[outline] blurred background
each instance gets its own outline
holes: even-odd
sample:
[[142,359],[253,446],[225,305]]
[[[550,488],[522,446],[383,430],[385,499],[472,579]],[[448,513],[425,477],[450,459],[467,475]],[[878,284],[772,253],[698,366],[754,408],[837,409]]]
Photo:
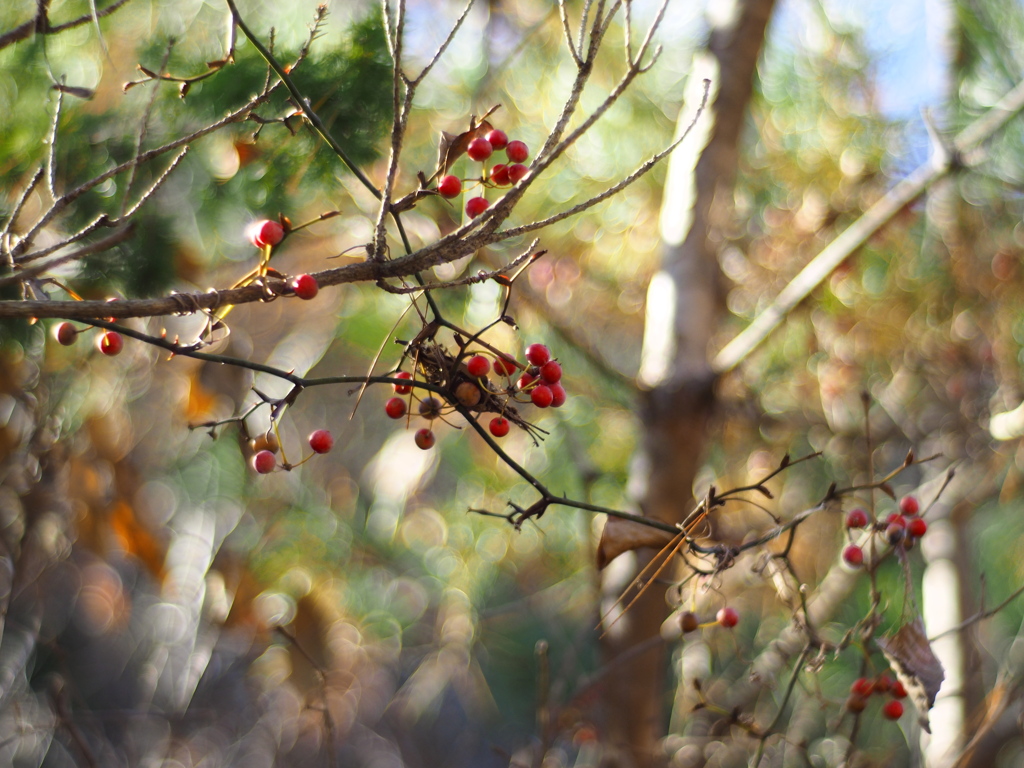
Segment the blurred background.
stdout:
[[[536,495],[467,428],[439,426],[437,448],[420,452],[403,422],[385,418],[383,389],[335,385],[307,389],[279,422],[282,451],[295,463],[313,429],[331,429],[336,448],[290,472],[254,475],[249,438],[268,429],[266,408],[239,427],[191,428],[237,415],[257,401],[252,388],[282,397],[281,382],[258,373],[168,356],[130,339],[116,359],[97,354],[88,330],[73,347],[55,345],[50,322],[0,321],[0,761],[18,766],[259,765],[475,766],[631,764],[610,738],[607,666],[598,640],[603,588],[593,562],[603,518],[561,507],[519,529],[469,511],[532,503]],[[996,604],[1024,582],[1021,503],[1024,312],[1021,122],[1012,120],[976,166],[939,182],[853,255],[736,370],[723,378],[693,487],[679,487],[679,503],[768,472],[786,454],[824,453],[775,480],[773,510],[784,516],[817,504],[830,484],[863,482],[867,465],[861,392],[871,394],[874,466],[884,475],[908,453],[940,456],[899,476],[895,490],[931,502],[950,466],[959,483],[928,510],[936,544],[911,553],[912,588],[926,605],[928,566],[943,563],[935,594],[964,618]],[[932,152],[928,124],[950,136],[987,111],[1022,78],[1024,7],[1004,0],[917,0],[907,3],[781,0],[773,6],[742,128],[728,214],[709,230],[720,272],[711,297],[721,312],[708,351],[712,355],[747,325],[811,258]],[[568,404],[536,419],[550,434],[540,447],[515,429],[503,446],[554,491],[595,504],[632,509],[631,463],[644,441],[637,382],[650,283],[662,264],[662,165],[614,198],[542,232],[543,257],[517,285],[510,311],[521,328],[498,327],[486,338],[514,354],[536,341],[548,344],[564,366]],[[54,79],[92,92],[88,99],[65,95],[55,146],[55,184],[64,191],[133,156],[145,117],[144,149],[189,133],[244,103],[268,78],[262,59],[240,35],[235,63],[193,86],[183,100],[172,83],[125,86],[146,68],[191,77],[225,54],[227,8],[212,0],[131,0],[109,15],[54,35],[29,34],[0,48],[0,211],[4,224],[45,155],[55,107]],[[312,272],[356,260],[343,252],[371,240],[377,202],[303,125],[240,123],[202,138],[140,214],[131,240],[58,270],[60,283],[86,298],[141,297],[228,286],[256,262],[244,229],[256,218],[336,216],[291,236],[273,258],[282,273]],[[470,117],[500,103],[490,121],[533,149],[541,147],[574,78],[556,5],[542,0],[481,1],[417,95],[397,187],[402,194],[435,169],[439,132],[466,130]],[[528,193],[510,223],[527,223],[597,194],[668,144],[695,107],[684,103],[692,63],[724,16],[752,4],[672,2],[657,36],[661,59]],[[313,302],[282,301],[235,308],[223,353],[315,376],[354,375],[392,370],[418,323],[407,299],[364,284],[325,288]],[[940,699],[952,704],[938,750],[911,721],[862,723],[861,758],[868,765],[952,764],[987,711],[992,738],[977,765],[1020,765],[1020,602],[959,634]],[[751,559],[700,605],[713,616],[725,592],[744,616],[735,633],[706,629],[699,641],[667,645],[664,691],[648,693],[664,713],[662,759],[674,765],[747,765],[742,733],[697,729],[684,667],[700,657],[709,700],[748,675],[749,662],[793,617]],[[377,184],[384,178],[391,116],[390,64],[377,3],[334,3],[295,80],[339,141]],[[845,748],[842,704],[865,655],[852,649],[807,678],[786,714],[801,726],[801,747],[768,755],[772,765],[836,765]],[[244,19],[287,62],[306,41],[317,3],[238,1]],[[160,162],[139,168],[132,191],[119,176],[83,196],[37,237],[44,246],[133,199],[162,172]],[[455,3],[412,0],[405,30],[409,71],[424,65],[461,10]],[[797,541],[793,564],[811,585],[833,567],[844,540],[838,519],[824,518]],[[496,318],[502,295],[491,283],[436,294],[445,315],[471,330]],[[404,216],[415,248],[461,225],[461,206],[432,198]],[[620,14],[581,102],[585,113],[600,103],[624,71]],[[438,280],[502,265],[529,245],[522,237],[436,271]],[[838,638],[868,610],[867,589],[854,590],[822,632]],[[877,573],[895,627],[904,609],[901,566],[892,561]],[[36,18],[36,2],[15,0],[0,7],[0,35]],[[91,2],[52,0],[51,25],[90,14]],[[195,332],[187,317],[128,322],[147,331]],[[753,510],[735,509],[717,535],[742,541]],[[270,121],[295,111],[282,90],[256,111]],[[655,2],[634,0],[634,32],[654,19]],[[30,222],[48,202],[37,190],[18,218]]]

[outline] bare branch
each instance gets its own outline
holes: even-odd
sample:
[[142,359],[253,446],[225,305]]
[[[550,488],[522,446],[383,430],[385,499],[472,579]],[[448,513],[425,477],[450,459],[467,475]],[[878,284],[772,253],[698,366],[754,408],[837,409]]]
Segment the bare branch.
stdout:
[[12,212],[5,223],[3,228],[0,232],[0,247],[2,247],[5,257],[10,258],[11,254],[7,246],[7,238],[19,215],[26,201],[43,177],[44,172],[44,168],[39,167],[19,197]]
[[58,34],[66,30],[88,23],[94,19],[101,18],[111,14],[131,0],[116,0],[115,2],[103,9],[85,14],[71,21],[56,25],[50,25],[48,21],[41,25],[38,17],[22,24],[6,33],[0,35],[0,50],[15,43],[28,38],[35,32],[49,35]]
[[[143,112],[137,137],[136,136],[135,155],[136,159],[138,158],[145,140],[148,128],[148,122],[159,90],[154,86],[151,90],[150,97]],[[132,186],[133,186],[138,167],[137,162],[131,168],[128,179],[125,184],[125,190],[122,202],[121,215],[123,217],[128,206]],[[175,42],[173,38],[168,41],[165,53],[160,65],[160,72],[165,70],[173,49]]]
[[47,172],[47,187],[53,201],[57,199],[55,178],[56,174],[56,147],[58,127],[63,100],[63,91],[58,89],[56,103],[50,131],[46,166]]
[[535,239],[527,250],[510,262],[496,270],[486,271],[481,271],[477,274],[446,282],[425,283],[421,285],[397,287],[391,286],[382,281],[377,284],[389,293],[398,294],[418,293],[423,291],[447,289],[454,287],[477,284],[496,278],[505,276],[506,272],[513,270],[530,260],[544,255],[546,251],[534,251],[539,241]]
[[[769,305],[740,333],[717,354],[712,362],[712,369],[717,373],[724,373],[735,368],[778,327],[787,314],[800,303],[843,262],[901,210],[920,196],[937,180],[960,166],[958,159],[945,159],[934,156],[895,186],[830,243],[800,271]],[[1024,108],[1024,81],[1021,81],[986,114],[962,131],[952,144],[961,156],[975,149]]]
[[379,261],[384,259],[387,250],[386,235],[386,222],[390,212],[392,195],[397,175],[407,116],[407,110],[411,105],[411,100],[414,88],[410,85],[406,90],[406,97],[403,103],[401,91],[403,83],[401,64],[406,5],[404,0],[398,0],[398,6],[394,32],[393,72],[392,81],[392,104],[393,116],[390,154],[387,175],[380,199],[375,230],[372,258]]
[[498,232],[506,237],[511,238],[546,227],[577,214],[611,197],[632,184],[647,173],[685,140],[690,133],[706,107],[709,95],[710,81],[704,80],[704,95],[701,103],[695,112],[694,117],[681,136],[663,150],[652,157],[626,178],[594,197],[567,210],[542,220],[511,229]]
[[269,93],[264,93],[223,118],[185,136],[148,151],[97,176],[58,198],[54,203],[37,221],[12,250],[16,262],[20,262],[19,255],[28,249],[37,233],[76,199],[105,181],[129,169],[136,163],[142,164],[179,147],[183,146],[233,123],[244,121],[253,109],[267,99]]
[[92,254],[102,252],[128,239],[132,233],[132,227],[127,226],[103,239],[99,240],[73,252],[63,255],[45,263],[19,270],[11,275],[0,277],[0,288],[39,277],[50,270],[69,262],[74,261]]
[[573,41],[571,33],[565,4],[566,0],[558,0],[559,12],[561,22],[566,43],[572,58],[578,67],[581,67],[583,63]]
[[341,146],[334,140],[326,126],[309,103],[304,99],[289,75],[273,55],[252,32],[242,19],[233,0],[226,0],[237,26],[279,77],[316,132],[335,153],[356,177],[376,198],[380,199],[381,193],[358,167]]
[[461,27],[475,3],[475,0],[467,0],[467,3],[462,12],[455,22],[446,38],[442,43],[418,76],[409,85],[417,85],[423,81],[450,44]]
[[185,146],[172,160],[168,167],[140,197],[136,204],[111,224],[116,225],[132,217],[150,198],[159,188],[176,168],[181,161],[188,153],[189,147]]

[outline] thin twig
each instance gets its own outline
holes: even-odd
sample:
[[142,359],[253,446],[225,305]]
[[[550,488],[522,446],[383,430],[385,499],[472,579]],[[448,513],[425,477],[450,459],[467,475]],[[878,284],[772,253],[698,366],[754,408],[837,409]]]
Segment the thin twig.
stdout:
[[58,128],[63,100],[63,91],[58,89],[56,103],[54,111],[48,143],[48,147],[46,167],[47,171],[47,186],[52,200],[57,200],[56,187],[56,151]]
[[132,226],[128,226],[102,239],[75,251],[61,256],[45,263],[19,270],[13,274],[0,277],[0,288],[36,278],[53,269],[66,263],[80,259],[93,254],[103,252],[124,241],[132,235]]
[[577,67],[581,67],[583,63],[573,41],[571,31],[570,31],[566,5],[566,0],[558,0],[559,13],[565,40],[571,56]]
[[440,58],[447,49],[464,22],[475,3],[476,0],[468,0],[466,5],[445,39],[424,67],[418,76],[410,81],[410,86],[415,86],[419,84],[423,81]]
[[82,195],[106,181],[128,170],[136,163],[142,164],[218,130],[228,125],[245,120],[250,112],[268,98],[269,94],[262,94],[243,106],[211,124],[161,146],[144,152],[138,157],[120,164],[93,178],[59,197],[54,203],[36,222],[12,250],[15,261],[20,261],[19,256],[26,251],[39,231],[68,206]]
[[1024,594],[1024,584],[1009,596],[992,609],[980,611],[962,622],[929,638],[929,643],[932,643],[948,634],[961,631],[974,624],[984,620],[1000,612],[1021,595]]
[[[136,141],[134,155],[138,158],[144,144],[148,128],[148,122],[152,112],[158,92],[158,86],[154,85],[140,121],[140,125]],[[126,184],[121,207],[121,216],[124,217],[129,204],[130,193],[134,182],[138,167],[137,163],[132,165]],[[164,56],[160,64],[160,73],[165,70],[176,41],[172,37],[168,42]]]
[[34,18],[5,33],[0,36],[0,50],[22,40],[29,38],[33,33],[53,35],[90,22],[95,18],[101,18],[111,14],[131,0],[117,0],[109,6],[95,13],[91,12],[83,15],[71,21],[56,25],[47,23],[43,28],[39,29],[38,19]]

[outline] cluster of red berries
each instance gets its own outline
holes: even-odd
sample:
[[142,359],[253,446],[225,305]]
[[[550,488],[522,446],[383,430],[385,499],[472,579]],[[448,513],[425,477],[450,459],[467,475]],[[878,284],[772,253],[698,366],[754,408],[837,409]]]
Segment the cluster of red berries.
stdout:
[[859,678],[851,685],[850,694],[846,703],[846,708],[853,712],[862,712],[867,706],[869,697],[875,694],[885,695],[889,694],[892,698],[883,707],[882,712],[887,719],[897,720],[904,714],[904,706],[901,700],[907,696],[907,692],[900,680],[893,680],[888,674],[881,674],[873,680],[865,678]]
[[[277,221],[263,219],[254,222],[247,228],[247,236],[251,243],[258,248],[273,247],[282,242],[286,233],[284,226]],[[307,274],[299,274],[288,283],[293,293],[300,299],[309,300],[315,297],[319,291],[319,285],[315,278]]]
[[[272,431],[252,441],[251,446],[254,452],[251,460],[254,470],[260,474],[267,474],[271,472],[278,466],[277,453],[279,449],[279,442]],[[308,437],[308,444],[314,454],[326,454],[333,448],[334,439],[330,431],[322,428],[311,433]],[[299,464],[284,464],[285,469],[290,469]],[[312,455],[302,460],[306,462]]]
[[[562,367],[552,356],[548,346],[534,343],[527,347],[525,356],[529,364],[524,366],[505,355],[494,355],[492,360],[488,353],[477,352],[464,360],[464,369],[470,380],[459,381],[451,393],[452,398],[466,408],[473,409],[480,405],[486,391],[489,395],[504,397],[503,401],[526,402],[527,396],[532,404],[540,408],[559,407],[566,402],[567,394],[561,383]],[[410,383],[393,384],[395,395],[385,402],[385,413],[392,419],[401,419],[411,411],[411,399],[402,396],[411,396],[416,385],[413,373],[399,371],[393,377]],[[442,401],[432,395],[418,399],[418,414],[432,423],[447,412]],[[511,421],[500,413],[489,420],[488,429],[493,437],[504,438],[511,430]],[[422,449],[426,450],[434,446],[436,439],[431,428],[421,428],[415,434],[415,443]],[[521,368],[522,373],[513,385],[511,377]],[[491,380],[490,375],[493,371],[498,380]]]
[[[501,187],[515,184],[527,175],[529,169],[523,164],[529,155],[528,147],[524,142],[517,140],[510,141],[506,133],[499,129],[492,129],[486,135],[473,138],[467,146],[466,153],[474,162],[485,163],[495,151],[504,150],[509,163],[495,163],[489,170],[485,168],[480,182],[484,185]],[[459,195],[463,190],[463,180],[453,175],[446,175],[439,180],[437,191],[441,196],[450,199]],[[471,219],[480,216],[490,205],[485,197],[477,196],[467,199],[465,207],[466,213]]]
[[[926,533],[928,527],[926,521],[919,516],[920,505],[916,497],[907,495],[899,501],[899,511],[890,513],[885,520],[874,524],[875,530],[884,532],[887,541],[894,547],[909,549]],[[846,526],[849,530],[866,528],[871,524],[867,511],[861,508],[855,508],[848,513],[846,519]],[[842,555],[844,562],[853,567],[858,567],[864,563],[864,552],[857,544],[850,544],[844,550]]]
[[[730,606],[724,606],[717,612],[715,623],[725,628],[734,628],[739,623],[739,614],[737,610]],[[680,615],[679,620],[680,627],[683,633],[689,633],[698,630],[702,625],[698,617],[692,611],[687,611]]]
[[[124,344],[123,336],[115,331],[105,331],[96,337],[96,345],[100,352],[107,356],[116,356],[122,351]],[[63,322],[54,327],[54,336],[59,344],[63,346],[70,346],[76,343],[79,334],[83,332],[78,329],[70,322]]]

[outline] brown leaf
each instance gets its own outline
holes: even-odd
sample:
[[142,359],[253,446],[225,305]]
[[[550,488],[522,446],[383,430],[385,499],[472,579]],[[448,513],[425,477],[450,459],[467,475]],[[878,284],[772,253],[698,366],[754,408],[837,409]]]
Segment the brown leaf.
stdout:
[[599,570],[608,565],[612,560],[625,552],[645,547],[662,548],[666,546],[675,538],[674,534],[629,520],[615,517],[608,517],[597,550],[597,566]]
[[457,135],[442,131],[438,145],[438,167],[433,177],[437,177],[446,173],[451,167],[467,150],[469,143],[474,139],[485,134],[493,128],[488,121],[484,120],[474,128]]
[[[496,104],[486,111],[479,120],[473,115],[470,119],[469,130],[457,135],[442,131],[439,139],[437,168],[430,180],[437,178],[445,174],[460,156],[465,153],[470,142],[478,136],[483,136],[492,129],[492,125],[486,119],[502,105]],[[421,175],[421,186],[427,186]]]
[[920,724],[926,732],[931,733],[928,716],[944,677],[944,671],[940,662],[933,652],[926,636],[922,620],[918,617],[912,622],[904,625],[893,635],[876,641],[898,678],[905,688],[918,711]]

